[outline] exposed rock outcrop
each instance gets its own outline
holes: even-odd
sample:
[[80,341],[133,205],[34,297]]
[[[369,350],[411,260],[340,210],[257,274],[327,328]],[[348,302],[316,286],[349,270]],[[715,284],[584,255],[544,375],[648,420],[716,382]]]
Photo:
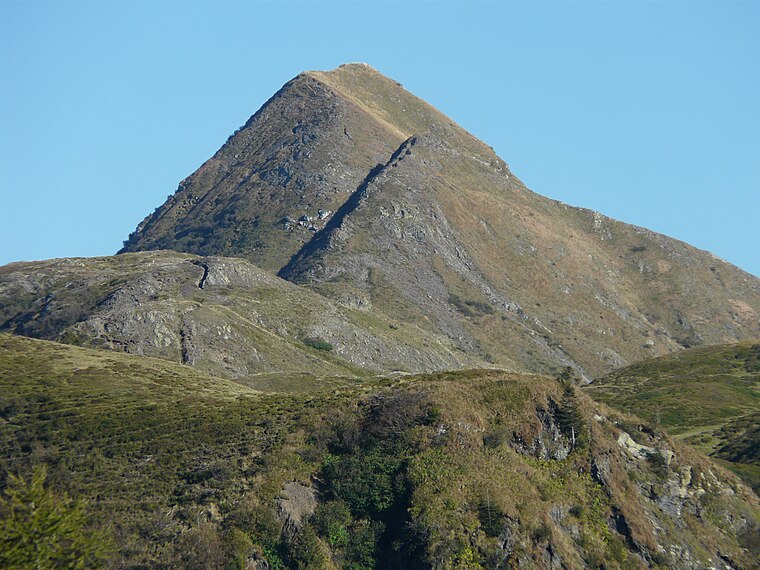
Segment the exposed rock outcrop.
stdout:
[[[304,373],[332,376],[356,375],[360,369],[380,371],[414,371],[456,368],[480,362],[458,351],[444,338],[421,331],[418,327],[389,319],[382,315],[358,317],[352,310],[267,273],[241,259],[211,257],[206,258],[167,252],[153,252],[105,258],[56,260],[16,264],[0,269],[0,329],[18,334],[169,359],[218,375],[240,379],[263,373]],[[303,338],[322,337],[333,347],[329,353],[304,345]]]

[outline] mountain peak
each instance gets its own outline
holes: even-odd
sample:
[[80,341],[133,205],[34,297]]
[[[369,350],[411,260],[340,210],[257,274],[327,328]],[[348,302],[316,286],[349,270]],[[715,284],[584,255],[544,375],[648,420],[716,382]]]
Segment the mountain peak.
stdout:
[[560,367],[573,366],[586,378],[636,360],[701,344],[733,341],[760,336],[760,282],[684,243],[531,193],[491,149],[434,108],[367,64],[353,63],[328,71],[305,71],[271,98],[212,158],[181,183],[175,195],[142,222],[122,251],[169,249],[202,255],[242,257],[273,273],[314,288],[342,304],[392,315],[450,339],[459,350],[497,365],[553,373]]
[[361,73],[379,76],[383,78],[390,79],[370,64],[363,62],[346,62],[330,70],[309,70],[302,72],[305,74],[328,75],[332,75],[352,73]]
[[371,65],[365,62],[346,62],[346,63],[339,65],[337,69],[360,69],[374,72],[379,74],[380,72],[375,68]]

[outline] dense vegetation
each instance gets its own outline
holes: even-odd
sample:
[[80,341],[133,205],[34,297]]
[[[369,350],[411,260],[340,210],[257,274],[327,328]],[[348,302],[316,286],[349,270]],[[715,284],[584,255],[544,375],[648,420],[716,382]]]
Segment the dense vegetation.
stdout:
[[98,567],[108,559],[111,545],[108,534],[102,529],[96,530],[88,527],[88,518],[81,502],[73,500],[65,494],[59,496],[46,486],[46,465],[40,464],[35,467],[29,481],[11,474],[8,478],[4,497],[0,502],[0,567],[7,569],[38,568],[81,568]]

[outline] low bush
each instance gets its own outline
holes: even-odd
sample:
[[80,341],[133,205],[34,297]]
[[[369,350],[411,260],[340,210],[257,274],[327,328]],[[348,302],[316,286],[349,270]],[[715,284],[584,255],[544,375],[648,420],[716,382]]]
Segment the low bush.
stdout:
[[306,345],[317,350],[326,351],[333,351],[333,345],[324,339],[320,337],[306,337],[303,341],[305,345]]

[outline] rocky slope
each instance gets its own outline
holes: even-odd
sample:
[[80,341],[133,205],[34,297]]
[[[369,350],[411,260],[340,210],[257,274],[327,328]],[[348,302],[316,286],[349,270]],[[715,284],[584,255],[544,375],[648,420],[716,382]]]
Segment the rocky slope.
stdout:
[[697,348],[637,363],[598,379],[586,389],[592,397],[617,408],[638,415],[719,460],[744,478],[756,491],[760,489],[760,342],[741,343]]
[[269,394],[157,359],[86,349],[0,333],[0,489],[6,470],[25,475],[33,465],[48,464],[51,487],[85,499],[92,526],[107,529],[115,538],[110,565],[122,568],[168,567],[187,568],[548,568],[756,568],[760,506],[756,496],[733,476],[699,454],[636,420],[589,400],[570,382],[493,370],[476,370],[388,379],[375,378],[300,394]]
[[695,346],[760,337],[760,280],[715,257],[675,240],[534,194],[525,187],[494,152],[443,115],[367,65],[353,63],[329,72],[306,72],[287,84],[218,151],[129,237],[123,252],[165,248],[201,254],[240,256],[348,306],[359,306],[441,335],[471,357],[528,370],[555,372],[568,364],[588,378],[641,359]]
[[266,273],[243,259],[195,256],[170,252],[151,252],[102,258],[68,259],[13,264],[0,268],[0,330],[41,338],[158,357],[186,364],[214,374],[254,382],[268,375],[303,373],[321,376],[361,376],[377,371],[415,371],[472,366],[484,361],[465,355],[443,336],[436,337],[412,324],[336,304],[317,294]]

